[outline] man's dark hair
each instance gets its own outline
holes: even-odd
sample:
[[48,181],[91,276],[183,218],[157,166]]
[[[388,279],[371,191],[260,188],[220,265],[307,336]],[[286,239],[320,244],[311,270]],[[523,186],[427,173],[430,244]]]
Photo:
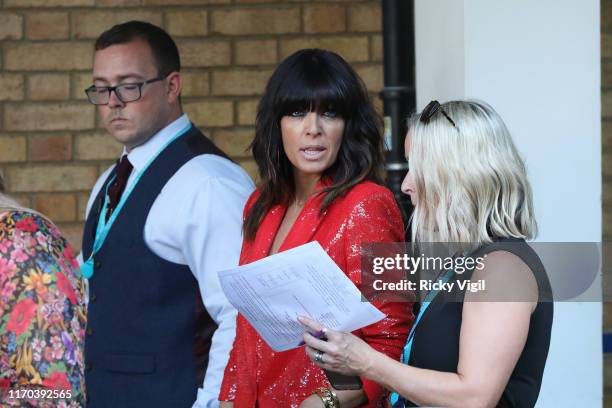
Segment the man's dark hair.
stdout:
[[161,28],[147,22],[137,21],[131,21],[116,25],[101,34],[96,41],[95,46],[95,51],[102,50],[112,45],[125,44],[135,40],[144,40],[149,46],[156,63],[159,76],[166,76],[175,71],[180,71],[180,59],[178,49],[176,44],[167,32]]
[[276,204],[289,204],[295,197],[295,185],[293,175],[293,166],[284,152],[280,122],[282,117],[296,111],[311,111],[324,112],[328,110],[336,112],[345,122],[342,140],[336,161],[322,176],[331,178],[332,184],[322,191],[325,195],[321,209],[321,213],[337,198],[343,195],[357,184],[365,180],[382,183],[382,168],[384,161],[381,119],[374,109],[363,82],[348,63],[334,52],[317,49],[305,49],[296,52],[280,63],[269,80],[257,110],[255,137],[250,147],[259,171],[260,180],[259,187],[261,193],[246,215],[244,225],[245,239],[252,240],[266,213]]

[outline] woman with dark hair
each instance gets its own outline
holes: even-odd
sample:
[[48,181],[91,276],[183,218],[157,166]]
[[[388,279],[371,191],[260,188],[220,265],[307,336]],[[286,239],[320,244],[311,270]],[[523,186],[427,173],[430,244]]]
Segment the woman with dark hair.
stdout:
[[61,235],[56,226],[45,217],[20,205],[10,197],[4,194],[4,184],[0,174],[0,406],[33,407],[82,407],[85,402],[83,347],[86,319],[85,287],[69,244]]
[[[281,63],[271,77],[258,108],[255,138],[251,146],[259,171],[261,183],[245,205],[244,240],[240,263],[246,264],[276,253],[316,240],[355,284],[359,286],[361,277],[360,243],[402,241],[404,229],[400,212],[391,192],[381,185],[382,143],[378,119],[362,82],[350,66],[337,54],[327,51],[312,49],[297,51]],[[301,348],[275,353],[242,316],[238,314],[236,338],[226,370],[219,399],[224,407],[248,408],[255,407],[334,407],[377,406],[384,397],[384,389],[364,378],[362,390],[339,391],[332,388],[324,372],[309,360]],[[353,333],[375,349],[392,358],[398,359],[409,328],[412,316],[406,303],[377,303],[376,306],[388,317]]]

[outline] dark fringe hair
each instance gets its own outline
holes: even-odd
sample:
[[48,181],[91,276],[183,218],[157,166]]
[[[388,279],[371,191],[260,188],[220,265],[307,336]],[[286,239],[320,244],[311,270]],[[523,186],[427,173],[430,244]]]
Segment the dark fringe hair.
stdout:
[[259,188],[260,194],[246,215],[243,228],[247,240],[253,239],[264,216],[274,205],[290,203],[295,197],[293,167],[286,155],[283,147],[280,123],[282,117],[297,110],[323,112],[333,109],[345,122],[343,137],[336,161],[322,176],[332,179],[332,185],[318,193],[325,194],[321,210],[322,214],[335,199],[343,195],[355,185],[365,180],[382,183],[384,156],[383,152],[382,121],[373,107],[363,82],[347,62],[334,52],[318,49],[305,49],[296,52],[280,63],[269,80],[257,110],[255,138],[250,146],[259,172],[260,179]]

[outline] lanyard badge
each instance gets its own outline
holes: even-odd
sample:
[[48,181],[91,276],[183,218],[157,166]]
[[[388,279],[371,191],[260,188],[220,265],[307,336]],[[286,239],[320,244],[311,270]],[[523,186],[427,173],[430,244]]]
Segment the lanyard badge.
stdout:
[[94,257],[98,252],[104,243],[113,224],[123,207],[125,203],[143,175],[148,168],[159,155],[174,141],[184,134],[191,128],[192,124],[190,123],[182,129],[165,143],[159,150],[138,173],[133,181],[122,195],[118,204],[106,222],[105,217],[109,201],[108,196],[108,188],[114,182],[115,176],[106,184],[106,189],[104,195],[104,204],[98,216],[98,220],[97,224],[95,237],[91,254],[87,260],[81,265],[80,272],[84,278],[90,279],[94,273]]

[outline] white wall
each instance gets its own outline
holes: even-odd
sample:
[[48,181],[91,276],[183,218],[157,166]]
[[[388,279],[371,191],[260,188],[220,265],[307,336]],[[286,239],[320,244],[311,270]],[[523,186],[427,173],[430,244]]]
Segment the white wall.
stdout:
[[[420,110],[432,99],[478,98],[490,103],[505,120],[526,160],[535,195],[536,213],[540,229],[539,242],[600,242],[602,226],[601,193],[600,24],[599,0],[515,0],[508,2],[484,0],[415,0],[416,38],[417,106]],[[538,407],[596,407],[602,404],[602,368],[601,303],[556,303],[551,347]]]

